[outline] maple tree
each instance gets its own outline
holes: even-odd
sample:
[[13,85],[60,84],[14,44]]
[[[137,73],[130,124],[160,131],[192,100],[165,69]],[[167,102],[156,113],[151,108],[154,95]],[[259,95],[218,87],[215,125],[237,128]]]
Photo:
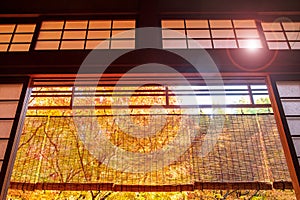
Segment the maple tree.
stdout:
[[[190,175],[193,171],[190,163],[183,157],[191,155],[191,149],[186,152],[178,161],[161,170],[139,174],[119,172],[102,164],[101,160],[95,159],[85,147],[77,133],[72,116],[72,109],[51,109],[51,106],[71,106],[72,99],[69,95],[73,88],[69,87],[59,87],[57,88],[35,88],[37,97],[33,96],[30,101],[29,106],[49,106],[50,109],[28,109],[27,114],[27,124],[24,128],[12,177],[12,182],[16,177],[19,181],[28,182],[35,182],[40,181],[54,183],[71,183],[108,182],[117,181],[116,177],[121,177],[122,184],[165,184],[183,184],[191,182]],[[112,199],[226,199],[264,199],[274,197],[282,199],[290,199],[294,198],[293,192],[287,191],[282,192],[278,191],[259,192],[251,191],[204,191],[182,192],[124,192],[102,191],[68,191],[46,190],[23,191],[10,189],[8,195],[8,199],[93,199],[97,200]],[[120,129],[116,126],[114,118],[109,116],[114,114],[112,109],[95,109],[94,113],[101,116],[97,118],[98,125],[103,129],[110,142],[116,146],[128,152],[141,153],[155,152],[172,141],[179,130],[182,110],[178,109],[167,109],[163,128],[170,131],[159,131],[154,137],[136,138]],[[166,98],[163,93],[156,92],[155,90],[162,90],[162,86],[140,88],[135,94],[142,94],[146,96],[130,96],[129,105],[158,105],[165,104]],[[96,105],[110,105],[114,102],[123,102],[125,98],[117,94],[124,94],[120,91],[113,93],[111,87],[98,87],[97,90],[106,91],[107,96],[98,96],[91,98]],[[129,109],[118,112],[130,114],[131,121],[139,127],[148,126],[151,121],[149,109]],[[37,96],[45,91],[49,94],[54,91],[67,97]],[[75,98],[75,105],[86,105],[90,99],[82,98]],[[177,104],[179,100],[173,97],[169,99],[169,104]],[[247,109],[242,112],[254,113],[258,110]],[[269,103],[268,99],[263,98],[258,102]],[[147,96],[147,94],[163,94],[156,96]],[[162,113],[158,108],[154,113]],[[86,114],[84,110],[77,113]],[[167,115],[171,113],[178,115],[172,116]],[[122,90],[132,89],[129,87]],[[264,108],[261,112],[266,112]],[[85,90],[90,90],[85,88],[81,92]],[[22,173],[26,171],[31,173]]]

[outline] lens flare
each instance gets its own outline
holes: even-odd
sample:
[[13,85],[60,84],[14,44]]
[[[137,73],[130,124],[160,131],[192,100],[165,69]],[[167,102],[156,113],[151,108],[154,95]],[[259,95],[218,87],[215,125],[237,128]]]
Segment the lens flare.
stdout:
[[257,48],[262,48],[262,44],[261,44],[260,40],[255,40],[251,39],[253,40],[246,40],[240,41],[240,47],[242,48],[246,48],[252,50],[259,49]]

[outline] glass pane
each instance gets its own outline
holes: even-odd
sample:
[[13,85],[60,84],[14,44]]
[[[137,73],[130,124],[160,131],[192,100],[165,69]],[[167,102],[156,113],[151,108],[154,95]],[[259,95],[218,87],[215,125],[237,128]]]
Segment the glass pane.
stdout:
[[184,28],[184,20],[162,20],[162,28]]
[[180,95],[182,96],[177,95],[179,96],[171,96],[169,97],[169,101],[170,105],[197,105],[201,102],[202,105],[209,105],[213,102],[211,102],[211,98],[207,96],[200,96],[194,97],[196,96]]
[[37,41],[35,49],[38,50],[57,50],[59,46],[59,41]]
[[259,38],[259,35],[257,30],[255,29],[250,29],[246,30],[236,30],[236,34],[238,38]]
[[0,42],[3,43],[1,42],[8,43],[9,43],[11,38],[12,34],[0,34]]
[[110,29],[111,27],[111,20],[90,20],[89,23],[89,29]]
[[287,42],[267,42],[269,49],[289,49]]
[[286,32],[286,33],[288,40],[300,40],[300,32]]
[[292,118],[289,117],[288,116],[287,121],[291,135],[300,135],[300,118],[296,117],[298,118]]
[[255,40],[252,39],[248,40],[238,40],[239,46],[241,48],[262,48],[262,45],[260,40]]
[[63,29],[64,21],[44,21],[46,22],[42,22],[41,28],[42,30],[45,29],[49,30],[50,29]]
[[0,84],[0,100],[18,100],[20,96],[22,88],[22,84]]
[[0,32],[3,33],[12,33],[14,31],[15,25],[13,24],[7,24],[3,25],[0,25]]
[[300,100],[294,99],[283,99],[282,101],[283,109],[285,113],[285,115],[300,115]]
[[[219,101],[215,101],[213,97],[209,95],[207,96],[195,96],[188,96],[183,95],[179,96],[171,96],[170,98],[170,102],[172,102],[172,105],[211,105],[215,104],[215,105],[219,104],[220,105],[225,104],[224,102]],[[246,104],[250,104],[250,100],[248,96],[237,95],[235,96],[225,96],[225,99],[226,104]]]
[[30,106],[69,106],[70,104],[71,97],[62,97],[55,96],[51,97],[37,97],[31,98],[29,107]]
[[13,120],[0,120],[0,138],[8,138],[10,137],[11,129],[13,124]]
[[113,20],[113,27],[112,27],[113,29],[120,28],[135,28],[135,21],[133,20]]
[[[37,94],[41,95],[45,94],[46,90],[48,94],[54,95],[58,95],[58,92],[63,92],[59,94],[70,94],[71,90],[72,92],[72,87],[64,86],[66,87],[60,86],[56,86],[58,87],[34,87],[32,91],[36,92],[33,94]],[[47,85],[46,83],[45,85]],[[63,82],[62,83],[63,85]]]
[[62,41],[60,49],[84,49],[84,41]]
[[233,20],[234,26],[236,28],[256,28],[255,20]]
[[22,25],[17,25],[16,31],[17,33],[26,32],[32,32],[30,33],[34,32],[35,26],[35,24],[20,24]]
[[212,44],[211,40],[188,40],[188,45],[190,49],[197,48],[202,48],[200,49],[205,48],[205,49],[208,48],[212,48]]
[[133,30],[126,31],[118,30],[113,30],[112,33],[112,37],[115,38],[135,38],[135,31]]
[[208,28],[208,20],[186,20],[186,28]]
[[233,38],[235,37],[234,34],[233,30],[212,30],[212,37],[215,38]]
[[111,40],[111,49],[134,49],[135,47],[135,40]]
[[183,30],[162,30],[162,37],[165,38],[183,38],[187,37],[185,35],[185,31]]
[[284,22],[282,23],[284,30],[291,31],[300,31],[300,22]]
[[210,27],[213,28],[232,28],[232,24],[231,20],[209,20],[210,24]]
[[291,42],[289,43],[291,47],[291,49],[300,49],[300,42]]
[[60,39],[61,37],[61,33],[63,32],[59,31],[41,31],[39,34],[38,39]]
[[187,30],[187,33],[188,37],[193,38],[210,38],[210,35],[209,30]]
[[286,40],[285,36],[284,36],[283,32],[264,32],[265,36],[267,40]]
[[105,38],[103,39],[110,38],[110,31],[89,31],[88,34],[88,39],[100,39]]
[[300,95],[300,82],[296,81],[277,81],[276,83],[279,95],[281,96],[279,97],[299,97]]
[[1,110],[0,114],[0,118],[14,118],[15,116],[18,103],[18,101],[11,101],[7,102],[4,101],[0,102],[0,110]]
[[97,41],[93,40],[91,41],[87,41],[86,44],[86,49],[95,49],[97,46],[97,49],[109,49],[109,40],[101,40]]
[[82,20],[84,21],[66,21],[65,28],[66,29],[87,29],[87,27],[88,21],[86,20]]
[[248,95],[227,95],[225,96],[226,102],[226,104],[250,104],[250,99]]
[[31,42],[32,38],[33,35],[31,34],[15,34],[13,38],[12,42]]
[[6,150],[8,142],[8,140],[0,140],[0,159],[3,160],[5,155]]
[[64,31],[63,35],[63,39],[85,39],[86,33],[86,31]]
[[[248,89],[247,85],[225,85],[224,88],[226,90],[232,90],[236,89],[243,90],[247,90]],[[210,87],[214,89],[216,89],[214,87]],[[217,86],[216,88],[217,88],[221,88]]]
[[163,48],[176,49],[183,49],[187,48],[186,40],[184,39],[182,40],[163,40]]
[[257,104],[269,104],[271,103],[268,95],[253,95],[254,103]]
[[267,90],[267,86],[265,85],[251,85],[251,89],[263,89]]
[[29,51],[30,45],[31,44],[11,44],[9,51]]
[[[109,97],[102,97],[98,98],[100,97],[91,96],[87,97],[77,96],[75,99],[74,97],[73,106],[82,106],[93,105],[97,106],[101,105],[99,106],[107,105],[111,105],[111,99],[113,98]],[[104,99],[106,100],[103,100]]]
[[251,85],[252,94],[254,95],[257,94],[268,93],[267,86],[265,85]]
[[279,22],[262,22],[261,24],[264,31],[280,31],[282,30],[281,26]]
[[9,44],[0,44],[0,50],[1,52],[6,51],[7,51],[8,45]]
[[237,48],[237,45],[235,40],[213,40],[214,46],[214,48]]

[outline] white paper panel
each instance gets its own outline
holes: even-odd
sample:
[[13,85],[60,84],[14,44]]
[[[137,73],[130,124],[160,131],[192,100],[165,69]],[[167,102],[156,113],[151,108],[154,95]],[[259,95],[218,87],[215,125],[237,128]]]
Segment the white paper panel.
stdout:
[[16,111],[18,103],[18,101],[13,101],[8,102],[0,102],[0,118],[14,118],[15,116]]
[[297,156],[300,156],[300,138],[293,138],[293,141]]
[[9,138],[11,130],[13,124],[13,120],[0,120],[0,138]]
[[0,140],[0,159],[4,159],[5,154],[7,145],[8,144],[8,140]]
[[287,118],[287,121],[291,135],[300,135],[300,118],[296,117],[298,118]]
[[285,115],[299,115],[300,113],[300,100],[296,100],[290,99],[288,100],[284,99],[286,100],[282,100],[282,103]]
[[275,83],[277,83],[277,86],[280,97],[300,97],[300,82],[298,81],[279,81]]
[[9,100],[14,99],[12,100],[17,100],[21,97],[20,96],[22,89],[22,84],[0,84],[0,100]]

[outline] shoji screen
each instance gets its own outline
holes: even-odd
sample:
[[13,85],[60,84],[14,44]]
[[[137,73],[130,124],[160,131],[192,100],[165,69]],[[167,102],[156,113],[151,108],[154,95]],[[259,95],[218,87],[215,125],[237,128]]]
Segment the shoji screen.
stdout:
[[284,146],[286,146],[286,156],[293,182],[293,186],[295,190],[297,198],[300,198],[300,188],[299,184],[300,180],[300,128],[300,76],[296,74],[297,75],[271,75],[271,81],[273,93],[276,100],[277,108],[281,121],[279,125],[284,133],[282,140]]
[[20,121],[20,117],[22,113],[23,106],[28,84],[29,78],[27,77],[0,77],[0,183],[1,199],[4,197],[6,188],[10,170],[9,167],[13,162],[14,152],[13,147],[17,140],[17,132],[21,125]]
[[282,106],[289,131],[290,134],[288,135],[291,139],[293,146],[295,150],[295,154],[297,158],[298,162],[298,166],[299,165],[300,157],[300,81],[277,81],[276,84],[278,91],[279,96]]

